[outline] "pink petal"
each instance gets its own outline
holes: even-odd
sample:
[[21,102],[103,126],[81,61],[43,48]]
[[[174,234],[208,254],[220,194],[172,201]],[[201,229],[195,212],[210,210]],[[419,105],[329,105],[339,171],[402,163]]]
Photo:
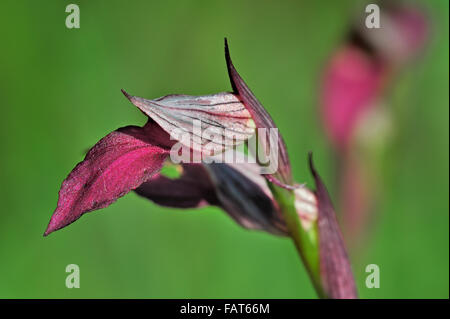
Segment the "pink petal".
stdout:
[[372,57],[356,47],[349,46],[340,50],[333,58],[325,73],[322,97],[322,116],[325,128],[331,140],[337,148],[345,148],[348,144],[352,136],[357,122],[364,111],[370,108],[380,89],[383,75],[383,68]]
[[143,127],[129,126],[116,130],[99,141],[87,154],[84,160],[77,165],[63,182],[59,194],[57,207],[52,216],[44,236],[73,222],[87,212],[106,207],[131,190],[138,187],[160,170],[164,161],[169,153],[168,135],[155,123],[150,121]]
[[[257,128],[266,128],[264,129],[277,128],[273,120],[269,114],[251,91],[234,67],[229,52],[227,41],[225,38],[225,54],[230,81],[234,92],[238,96],[250,113],[255,123]],[[272,175],[266,175],[267,178],[281,186],[288,188],[292,183],[291,168],[286,146],[280,133],[278,131],[278,141],[279,151],[277,155],[278,157],[278,169],[276,173]],[[265,139],[269,141],[268,131],[267,129]],[[270,142],[266,144],[270,147]],[[261,135],[260,138],[264,138]]]
[[429,28],[429,22],[425,13],[421,9],[406,5],[393,10],[391,11],[391,17],[396,28],[398,29],[399,37],[404,43],[403,45],[405,49],[403,57],[407,58],[416,53],[423,48],[428,38]]

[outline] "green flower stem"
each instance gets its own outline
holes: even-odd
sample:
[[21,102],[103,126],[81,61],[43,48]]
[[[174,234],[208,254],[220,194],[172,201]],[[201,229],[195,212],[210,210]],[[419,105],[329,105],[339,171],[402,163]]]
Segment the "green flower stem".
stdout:
[[318,232],[317,221],[313,225],[309,230],[305,230],[302,226],[295,207],[295,196],[293,191],[285,189],[271,183],[268,183],[281,210],[292,239],[312,281],[319,298],[326,298],[321,282],[320,275],[320,262],[319,255]]

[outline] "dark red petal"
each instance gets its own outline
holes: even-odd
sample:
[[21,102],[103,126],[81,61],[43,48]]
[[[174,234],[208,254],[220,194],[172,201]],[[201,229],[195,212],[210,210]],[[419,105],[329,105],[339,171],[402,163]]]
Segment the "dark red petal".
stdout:
[[287,230],[285,224],[274,202],[261,188],[258,184],[234,168],[227,164],[221,163],[206,164],[205,166],[210,174],[221,206],[235,221],[245,228],[263,230],[278,235],[287,235]]
[[329,298],[338,299],[346,299],[357,298],[357,293],[349,259],[345,247],[333,207],[327,191],[320,177],[314,167],[311,152],[309,156],[310,169],[315,180],[319,212],[318,221],[320,261],[320,269],[322,284],[326,294]]
[[[238,95],[241,100],[250,113],[254,121],[257,128],[264,128],[268,129],[277,127],[271,117],[254,95],[236,70],[232,62],[229,52],[227,41],[225,38],[225,54],[229,77],[234,93]],[[272,181],[276,183],[278,179],[281,181],[280,186],[288,186],[292,184],[291,168],[286,146],[280,133],[278,131],[278,143],[279,147],[278,160],[278,170],[272,177]],[[269,132],[266,130],[266,140],[269,141]],[[265,144],[270,146],[270,143]]]
[[145,197],[159,205],[180,208],[191,208],[200,207],[204,205],[217,205],[218,203],[216,195],[208,173],[205,169],[203,164],[184,164],[182,175],[178,178],[169,178],[160,174],[139,186],[135,191],[139,195]]
[[155,122],[149,122],[143,127],[127,126],[109,134],[98,142],[87,154],[84,160],[77,165],[63,182],[59,194],[57,207],[44,234],[45,236],[56,230],[66,226],[79,218],[86,212],[106,207],[122,196],[139,186],[160,170],[164,161],[169,153],[169,137]]
[[134,191],[138,194],[160,205],[179,208],[194,208],[207,204],[221,207],[229,215],[239,224],[245,228],[263,230],[278,235],[286,235],[287,231],[274,202],[254,179],[259,178],[265,183],[264,178],[257,174],[250,178],[227,164],[183,164],[183,173],[179,178],[171,179],[160,175],[146,182]]

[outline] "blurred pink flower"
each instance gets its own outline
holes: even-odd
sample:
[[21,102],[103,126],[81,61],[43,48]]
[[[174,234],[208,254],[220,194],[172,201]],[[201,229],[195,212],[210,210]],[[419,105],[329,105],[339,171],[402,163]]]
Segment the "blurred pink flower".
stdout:
[[385,124],[392,122],[391,114],[382,104],[383,92],[392,82],[393,76],[409,61],[420,53],[428,38],[428,19],[422,10],[407,3],[387,3],[381,6],[381,28],[368,29],[363,21],[353,26],[347,41],[334,52],[326,66],[323,76],[321,96],[321,117],[324,129],[331,144],[334,148],[337,165],[339,197],[338,203],[343,214],[344,231],[352,244],[364,230],[371,211],[374,207],[377,195],[377,173],[372,171],[367,161],[369,152],[375,140],[383,139],[388,128]]

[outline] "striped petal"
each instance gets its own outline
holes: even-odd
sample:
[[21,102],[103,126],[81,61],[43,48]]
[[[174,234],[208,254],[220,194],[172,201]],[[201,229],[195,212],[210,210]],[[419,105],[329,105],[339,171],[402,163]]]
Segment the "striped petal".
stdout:
[[237,97],[231,93],[221,93],[203,96],[175,95],[164,96],[154,100],[150,100],[130,95],[122,90],[125,96],[144,113],[155,121],[175,139],[193,150],[209,156],[222,153],[225,149],[241,144],[254,134],[255,128],[250,114]]

